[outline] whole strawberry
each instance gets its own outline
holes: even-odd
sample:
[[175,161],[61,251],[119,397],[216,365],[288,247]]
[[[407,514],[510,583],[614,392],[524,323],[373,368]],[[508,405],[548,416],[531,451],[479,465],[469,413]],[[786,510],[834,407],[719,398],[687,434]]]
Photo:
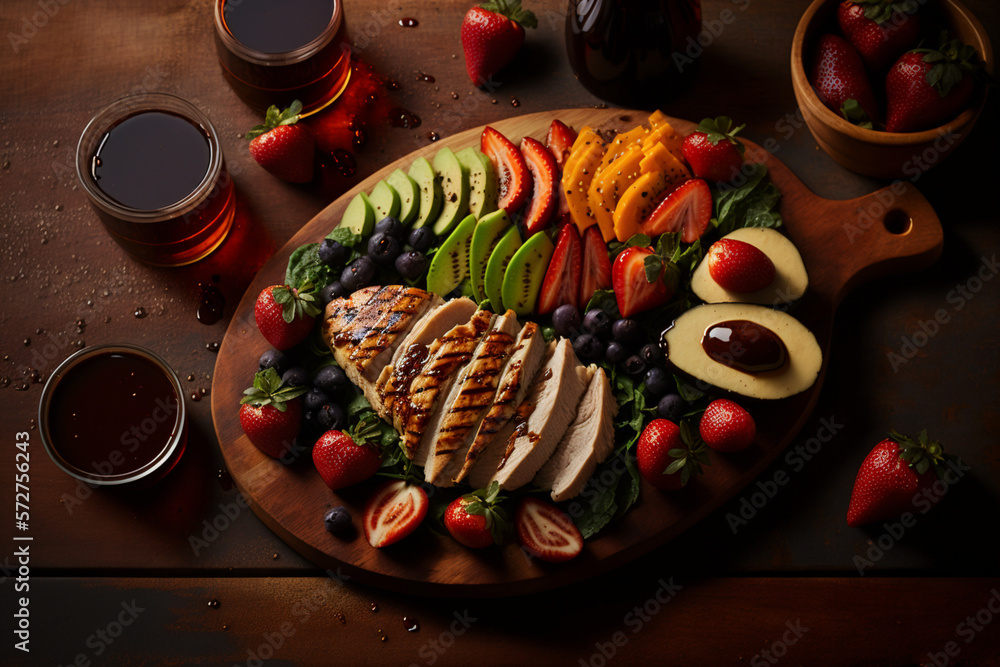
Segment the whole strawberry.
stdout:
[[271,457],[280,458],[291,450],[294,441],[299,432],[301,416],[301,395],[307,391],[305,387],[283,386],[280,378],[274,368],[268,368],[255,374],[253,386],[244,391],[244,396],[240,402],[239,417],[241,426],[253,445]]
[[495,544],[502,544],[507,523],[507,515],[499,505],[504,498],[499,495],[499,482],[493,481],[487,489],[482,489],[455,499],[446,508],[443,519],[445,527],[455,540],[470,548],[482,548]]
[[302,104],[297,99],[290,107],[280,112],[277,107],[272,105],[266,112],[265,122],[252,128],[245,136],[250,139],[249,150],[255,161],[272,174],[285,181],[296,183],[306,183],[312,181],[314,172],[315,138],[308,128],[303,125],[298,125]]
[[968,104],[974,88],[974,75],[980,66],[975,50],[957,40],[953,40],[944,44],[940,50],[916,49],[902,55],[892,67],[886,79],[887,109],[886,130],[890,132],[912,132],[933,128],[952,118]]
[[709,404],[702,416],[699,426],[699,433],[709,447],[719,452],[736,452],[746,449],[752,444],[756,434],[756,426],[752,416],[742,407],[729,399],[718,399]]
[[919,6],[917,0],[898,1],[888,0],[846,0],[838,6],[837,13],[838,24],[849,42],[853,45],[867,66],[874,72],[882,72],[899,54],[912,47],[918,39],[919,21],[916,11]]
[[328,431],[319,438],[313,447],[312,456],[315,467],[326,484],[332,491],[357,484],[370,478],[377,472],[381,464],[381,453],[375,442],[381,433],[376,423],[361,421],[356,429],[348,434],[334,430]]
[[765,288],[772,284],[776,275],[776,269],[772,260],[762,251],[754,245],[736,239],[724,238],[712,244],[706,256],[709,273],[716,283],[730,291],[740,293],[751,293]]
[[255,303],[254,313],[258,328],[266,340],[277,350],[286,350],[301,342],[310,332],[320,311],[310,283],[307,283],[296,289],[286,285],[274,285],[263,289]]
[[[916,441],[894,431],[890,431],[890,438],[880,441],[864,460],[857,476],[851,497],[847,515],[847,525],[854,527],[900,517],[905,512],[913,512],[915,497],[932,487],[944,472],[942,465],[951,457],[945,454],[939,443],[928,440],[926,431],[922,431]],[[934,494],[935,499],[941,494]]]
[[855,124],[871,129],[873,120],[877,119],[879,111],[864,64],[855,48],[841,37],[834,35],[823,35],[818,41],[809,80],[818,97],[828,108]]
[[537,19],[532,12],[522,9],[520,0],[491,0],[481,5],[470,9],[464,17],[461,29],[461,40],[466,60],[468,74],[474,85],[483,87],[501,69],[510,62],[522,47],[525,37],[524,27],[537,28]]
[[681,488],[702,471],[702,465],[708,465],[707,451],[704,443],[698,440],[692,435],[687,421],[682,421],[679,427],[674,422],[662,418],[652,420],[644,429],[637,443],[637,465],[642,476],[653,486],[662,490],[676,490]]
[[744,145],[735,135],[746,126],[733,127],[731,118],[723,116],[714,119],[706,118],[702,120],[696,131],[686,137],[682,145],[682,153],[696,177],[717,182],[729,182],[740,172],[743,162]]

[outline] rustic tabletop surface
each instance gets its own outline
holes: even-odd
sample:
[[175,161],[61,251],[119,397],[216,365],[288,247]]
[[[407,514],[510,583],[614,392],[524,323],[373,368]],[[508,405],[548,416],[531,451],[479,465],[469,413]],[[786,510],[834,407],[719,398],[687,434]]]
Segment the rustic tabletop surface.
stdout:
[[[293,186],[276,180],[253,163],[241,134],[259,121],[224,82],[214,52],[211,2],[11,1],[0,4],[0,329],[0,483],[3,501],[13,511],[16,433],[28,432],[30,444],[30,525],[21,532],[11,516],[0,522],[1,664],[428,664],[777,664],[994,664],[1000,661],[1000,409],[996,206],[997,96],[993,93],[973,134],[944,164],[918,176],[916,185],[938,211],[945,233],[943,257],[926,272],[880,279],[847,297],[837,313],[829,370],[818,406],[792,446],[749,487],[692,529],[646,557],[585,582],[528,597],[486,600],[420,598],[372,588],[312,565],[270,532],[243,503],[225,473],[208,406],[216,352],[236,304],[260,265],[329,202],[365,175],[438,137],[522,113],[601,104],[571,74],[564,47],[565,2],[532,2],[540,20],[521,54],[487,92],[471,88],[457,36],[468,2],[345,2],[349,37],[361,59],[398,84],[389,99],[422,119],[416,128],[373,122],[357,155],[357,174],[347,179],[331,166],[313,186]],[[154,269],[131,260],[108,238],[77,185],[73,154],[81,130],[94,113],[113,99],[143,89],[178,94],[202,108],[216,125],[238,193],[236,227],[220,249],[203,262],[179,269]],[[34,423],[43,381],[61,360],[83,345],[125,341],[145,345],[162,355],[182,377],[191,437],[180,466],[147,490],[103,492],[75,483],[46,458]],[[700,71],[693,89],[661,106],[668,115],[695,120],[727,113],[748,124],[744,134],[759,143],[776,138],[777,156],[817,194],[834,200],[859,197],[887,184],[852,174],[821,151],[797,114],[788,65],[792,32],[808,1],[703,2],[707,46],[698,55]],[[940,507],[908,524],[847,528],[845,514],[855,474],[866,454],[890,427],[912,432],[926,428],[971,466]],[[205,284],[217,285],[227,300],[221,320],[208,326],[196,317]],[[966,0],[995,40],[1000,34],[1000,6],[989,0]],[[27,625],[30,654],[14,648]],[[407,632],[403,617],[419,621],[419,631]],[[400,27],[401,18],[417,18],[417,27]],[[27,604],[28,621],[12,616]]]

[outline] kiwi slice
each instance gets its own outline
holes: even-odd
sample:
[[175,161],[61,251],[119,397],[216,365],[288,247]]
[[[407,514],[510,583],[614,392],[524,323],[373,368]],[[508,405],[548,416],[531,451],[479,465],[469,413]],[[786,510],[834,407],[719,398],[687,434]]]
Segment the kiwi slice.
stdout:
[[497,179],[492,163],[482,152],[473,147],[468,147],[456,153],[457,159],[468,169],[470,190],[469,199],[469,212],[481,219],[486,215],[496,210],[497,204]]
[[379,181],[368,196],[368,197],[374,209],[376,223],[387,217],[398,218],[400,207],[400,198],[396,190],[389,185],[384,181]]
[[398,218],[404,226],[409,225],[416,219],[419,213],[421,192],[416,182],[400,169],[396,169],[385,179],[386,183],[396,191],[400,199],[400,205]]
[[363,237],[369,236],[372,232],[375,222],[375,216],[374,209],[367,195],[363,192],[359,192],[349,203],[345,209],[339,226],[348,228],[357,234]]
[[467,215],[458,225],[455,229],[443,242],[432,258],[427,275],[427,290],[444,297],[458,287],[469,276],[469,256],[472,236],[477,223],[475,216]]
[[521,238],[516,226],[511,225],[497,243],[489,257],[486,267],[483,289],[485,295],[490,301],[493,310],[497,313],[501,313],[505,311],[502,295],[502,286],[506,270],[511,259],[521,246]]
[[538,232],[532,236],[515,252],[506,269],[501,287],[501,293],[504,307],[513,311],[520,316],[530,315],[534,311],[544,276],[554,251],[554,245],[545,232]]
[[507,228],[511,226],[511,221],[505,210],[498,210],[488,214],[480,219],[473,234],[470,252],[470,274],[472,294],[477,303],[482,302],[487,296],[484,288],[487,264],[493,251],[499,242]]
[[443,198],[440,213],[433,227],[434,233],[440,237],[447,236],[464,217],[470,213],[469,202],[469,171],[457,158],[450,148],[445,147],[440,149],[433,159],[432,165],[438,180],[441,184]]
[[416,183],[420,189],[420,201],[418,213],[413,223],[415,229],[436,221],[441,210],[443,198],[441,184],[437,178],[432,164],[425,157],[419,157],[412,162],[408,174]]

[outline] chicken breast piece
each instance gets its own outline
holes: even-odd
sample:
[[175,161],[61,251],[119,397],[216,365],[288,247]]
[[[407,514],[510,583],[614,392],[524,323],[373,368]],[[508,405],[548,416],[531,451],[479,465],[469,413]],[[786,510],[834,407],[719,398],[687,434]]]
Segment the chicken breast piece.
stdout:
[[325,308],[324,321],[322,329],[324,338],[332,350],[331,338],[344,329],[356,316],[360,310],[381,288],[377,286],[369,286],[346,297],[332,300]]
[[577,414],[553,454],[538,472],[534,479],[534,485],[550,490],[553,501],[558,502],[572,498],[581,492],[599,464],[609,456],[614,448],[614,420],[619,407],[614,397],[610,383],[603,369],[597,368],[580,403]]
[[472,362],[462,370],[454,383],[444,404],[445,408],[439,413],[440,419],[430,425],[430,434],[434,439],[432,450],[424,469],[426,481],[439,486],[451,486],[453,477],[460,471],[466,454],[476,435],[477,426],[493,402],[502,372],[511,354],[520,326],[513,311],[509,310],[497,318],[477,349]]

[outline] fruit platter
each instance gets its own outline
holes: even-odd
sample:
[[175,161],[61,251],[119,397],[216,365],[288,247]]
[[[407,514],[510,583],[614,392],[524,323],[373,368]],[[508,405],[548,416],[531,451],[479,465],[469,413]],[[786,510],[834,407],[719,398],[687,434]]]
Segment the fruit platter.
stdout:
[[731,498],[789,445],[808,419],[823,382],[836,307],[849,290],[874,277],[927,267],[941,251],[942,228],[929,203],[909,184],[848,201],[829,201],[812,194],[770,151],[743,138],[727,116],[695,123],[648,112],[614,109],[566,109],[506,119],[448,137],[384,167],[325,208],[261,269],[239,304],[219,351],[212,392],[213,420],[228,470],[256,514],[289,545],[321,567],[386,588],[448,596],[521,594],[559,586],[615,568],[665,543]]

